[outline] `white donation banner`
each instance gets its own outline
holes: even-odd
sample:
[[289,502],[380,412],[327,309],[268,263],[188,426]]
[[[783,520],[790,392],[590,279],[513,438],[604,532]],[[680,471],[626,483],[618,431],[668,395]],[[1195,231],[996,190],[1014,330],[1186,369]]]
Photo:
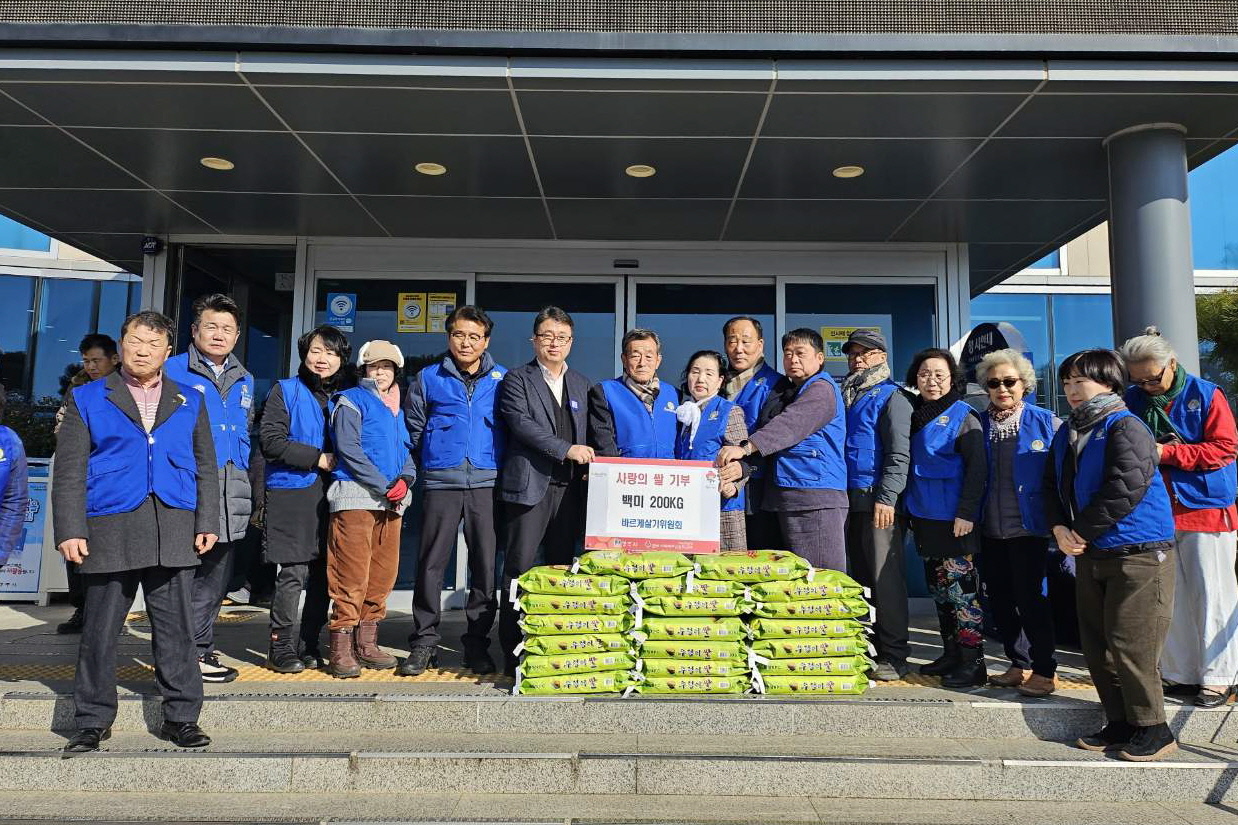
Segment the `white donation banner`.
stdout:
[[590,464],[584,547],[588,549],[611,549],[633,551],[671,551],[687,553],[719,553],[720,500],[718,471],[710,462],[647,459],[598,458]]

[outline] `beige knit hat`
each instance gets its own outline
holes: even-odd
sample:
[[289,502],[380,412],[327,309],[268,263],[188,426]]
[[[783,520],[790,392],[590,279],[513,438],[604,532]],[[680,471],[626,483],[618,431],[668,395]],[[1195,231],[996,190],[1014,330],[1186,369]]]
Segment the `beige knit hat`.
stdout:
[[404,365],[404,357],[398,346],[386,340],[374,340],[363,344],[359,350],[357,364],[360,368],[370,364],[385,360],[393,362],[398,372]]

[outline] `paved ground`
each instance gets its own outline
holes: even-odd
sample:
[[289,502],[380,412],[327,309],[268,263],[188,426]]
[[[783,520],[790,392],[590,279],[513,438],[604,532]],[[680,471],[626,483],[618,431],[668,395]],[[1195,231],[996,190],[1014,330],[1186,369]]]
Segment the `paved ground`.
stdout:
[[[268,612],[260,608],[225,606],[216,630],[216,647],[223,653],[222,659],[240,670],[240,678],[229,686],[207,685],[208,689],[234,691],[245,686],[282,692],[321,691],[329,686],[332,692],[387,690],[446,690],[452,693],[486,693],[510,689],[511,682],[501,676],[478,677],[462,668],[459,638],[465,626],[462,610],[445,611],[439,668],[417,677],[397,677],[393,671],[364,671],[359,679],[337,680],[317,670],[294,675],[277,674],[261,666],[266,654]],[[46,688],[63,690],[72,678],[79,636],[56,634],[55,627],[73,612],[67,604],[53,604],[46,607],[9,603],[0,607],[0,678],[13,690]],[[150,628],[146,615],[133,612],[119,641],[118,674],[124,688],[142,693],[151,690]],[[925,662],[939,655],[940,646],[930,599],[913,599],[912,626],[913,662]],[[1079,652],[1066,650],[1060,652],[1061,691],[1077,699],[1095,698]],[[405,656],[412,617],[405,613],[393,613],[380,627],[380,643],[396,656]],[[874,697],[941,694],[936,678],[911,674],[905,681],[880,685],[872,690]],[[1002,672],[1007,666],[999,645],[990,640],[987,646],[990,672]],[[980,687],[970,693],[998,697],[1014,695],[1014,691]],[[498,660],[497,644],[492,652]]]

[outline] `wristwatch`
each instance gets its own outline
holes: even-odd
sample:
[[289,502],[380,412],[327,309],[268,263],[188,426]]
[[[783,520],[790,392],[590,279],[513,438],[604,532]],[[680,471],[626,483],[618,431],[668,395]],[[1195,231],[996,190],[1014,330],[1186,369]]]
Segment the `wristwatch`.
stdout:
[[745,439],[740,441],[738,445],[744,452],[745,455],[751,455],[753,451],[753,447],[749,439]]

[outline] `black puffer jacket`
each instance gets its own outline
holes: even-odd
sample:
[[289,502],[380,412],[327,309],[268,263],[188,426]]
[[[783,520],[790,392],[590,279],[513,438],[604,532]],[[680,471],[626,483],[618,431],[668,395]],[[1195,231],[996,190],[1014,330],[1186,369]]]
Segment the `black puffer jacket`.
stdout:
[[[1076,513],[1073,504],[1075,465],[1072,450],[1065,461],[1061,480],[1057,476],[1055,460],[1047,461],[1044,482],[1044,500],[1047,519],[1051,528],[1059,525],[1068,526],[1089,543],[1096,539],[1133,511],[1146,494],[1149,484],[1163,482],[1159,473],[1156,443],[1150,431],[1137,417],[1129,416],[1114,423],[1109,431],[1105,448],[1104,474],[1100,488],[1090,501]],[[1170,542],[1156,542],[1140,546],[1138,550],[1150,550],[1168,546]],[[1086,430],[1090,430],[1106,419],[1102,418]]]

